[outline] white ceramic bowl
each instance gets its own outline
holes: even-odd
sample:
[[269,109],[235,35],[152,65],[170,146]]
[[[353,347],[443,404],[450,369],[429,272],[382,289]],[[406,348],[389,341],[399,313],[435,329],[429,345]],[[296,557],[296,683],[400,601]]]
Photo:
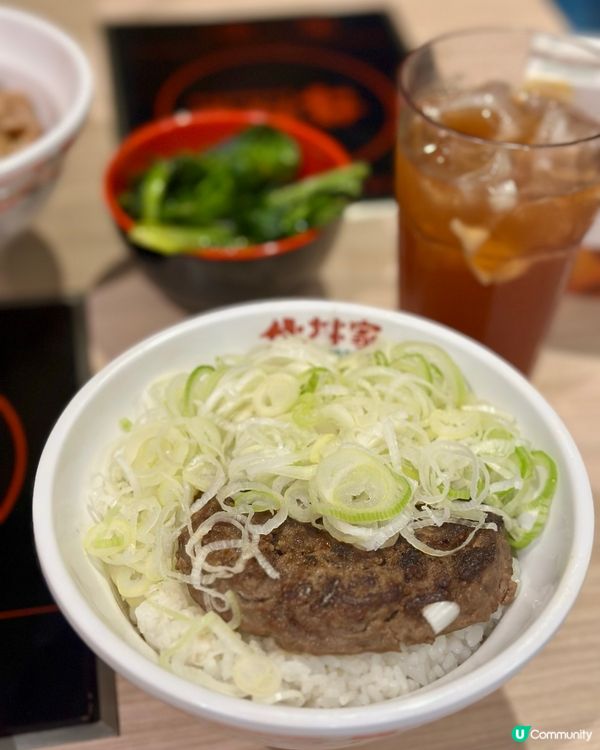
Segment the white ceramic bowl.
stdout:
[[76,43],[60,29],[39,17],[12,8],[0,7],[0,88],[20,90],[33,102],[44,131],[40,138],[8,157],[0,157],[0,247],[25,228],[48,196],[59,174],[64,155],[75,139],[90,106],[92,91],[92,76],[86,58]]
[[[454,712],[492,692],[518,670],[553,636],[571,607],[582,584],[592,547],[593,507],[587,474],[574,442],[555,412],[523,377],[487,349],[450,330],[414,316],[346,303],[304,300],[283,300],[227,308],[191,319],[154,336],[123,354],[87,383],[67,407],[48,439],[36,476],[33,508],[36,543],[42,568],[59,607],[86,643],[117,671],[152,694],[192,714],[253,734],[266,744],[286,748],[340,747],[423,724]],[[520,555],[522,570],[522,590],[487,641],[462,666],[430,686],[399,699],[360,708],[319,709],[267,706],[210,692],[163,670],[122,612],[106,582],[86,558],[81,545],[82,530],[89,525],[86,507],[91,473],[105,447],[116,436],[118,419],[129,412],[147,383],[165,372],[187,368],[226,352],[243,351],[262,340],[273,322],[288,320],[308,332],[308,323],[314,316],[330,323],[323,331],[325,338],[337,318],[342,336],[341,346],[352,346],[353,323],[365,321],[381,328],[381,335],[395,340],[418,338],[440,344],[456,359],[477,393],[519,417],[524,433],[557,460],[560,478],[548,525],[540,539]]]

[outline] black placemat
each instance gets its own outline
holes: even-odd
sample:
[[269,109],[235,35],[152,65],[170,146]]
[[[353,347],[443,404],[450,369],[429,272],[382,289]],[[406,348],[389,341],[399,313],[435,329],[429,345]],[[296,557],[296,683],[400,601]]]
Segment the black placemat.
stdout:
[[397,67],[406,49],[390,19],[383,13],[362,13],[342,16],[319,16],[217,23],[191,23],[172,25],[113,25],[106,28],[121,136],[142,123],[178,110],[218,107],[258,108],[287,113],[327,131],[344,144],[355,158],[370,160],[374,172],[367,185],[367,196],[372,197],[390,196],[393,191],[393,152],[396,101],[395,84]]
[[[86,376],[83,320],[81,306],[76,303],[53,302],[45,304],[0,306],[0,568],[2,575],[0,596],[0,747],[10,747],[9,735],[44,731],[66,727],[88,727],[101,721],[99,673],[95,657],[84,645],[58,612],[41,574],[34,549],[31,509],[34,476],[43,445],[55,421]],[[82,733],[73,735],[73,739],[83,739]],[[97,735],[107,734],[104,727]]]

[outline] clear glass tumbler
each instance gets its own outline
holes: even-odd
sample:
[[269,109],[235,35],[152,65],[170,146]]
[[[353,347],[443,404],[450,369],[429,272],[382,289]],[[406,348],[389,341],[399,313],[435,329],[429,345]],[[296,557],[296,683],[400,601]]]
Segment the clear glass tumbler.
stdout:
[[472,30],[441,37],[409,54],[400,71],[400,104],[396,167],[396,189],[400,212],[400,306],[456,328],[491,347],[527,374],[531,369],[566,280],[575,251],[600,209],[600,51],[572,37],[513,30]]

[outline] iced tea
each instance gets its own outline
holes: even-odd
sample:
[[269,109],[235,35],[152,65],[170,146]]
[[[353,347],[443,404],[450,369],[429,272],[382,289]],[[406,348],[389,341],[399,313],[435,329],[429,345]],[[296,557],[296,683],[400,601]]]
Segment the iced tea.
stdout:
[[571,85],[527,78],[520,82],[490,78],[459,89],[447,83],[439,90],[439,60],[434,64],[430,54],[426,65],[420,64],[415,75],[421,84],[418,91],[407,91],[400,114],[397,153],[397,195],[400,207],[400,284],[401,306],[456,328],[487,344],[527,373],[530,369],[567,276],[574,252],[593,221],[600,205],[600,143],[598,122],[580,107]]

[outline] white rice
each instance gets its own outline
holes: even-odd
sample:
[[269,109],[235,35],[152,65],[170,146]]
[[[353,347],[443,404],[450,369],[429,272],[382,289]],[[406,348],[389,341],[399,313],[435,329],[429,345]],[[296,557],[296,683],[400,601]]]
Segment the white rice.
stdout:
[[[475,624],[450,634],[438,636],[432,644],[404,647],[398,652],[319,656],[290,653],[279,648],[272,639],[249,637],[240,638],[240,647],[269,658],[279,671],[280,685],[277,693],[262,702],[328,708],[365,705],[399,697],[429,684],[462,664],[478,647],[493,628],[502,613],[499,609],[488,623]],[[171,647],[185,632],[189,623],[202,616],[203,611],[190,597],[184,584],[174,581],[165,581],[132,612],[138,628],[145,639],[157,652]],[[211,632],[195,635],[192,646],[187,650],[182,676],[206,685],[202,675],[208,673],[211,679],[230,685],[236,652]],[[176,664],[170,667],[177,672]]]

